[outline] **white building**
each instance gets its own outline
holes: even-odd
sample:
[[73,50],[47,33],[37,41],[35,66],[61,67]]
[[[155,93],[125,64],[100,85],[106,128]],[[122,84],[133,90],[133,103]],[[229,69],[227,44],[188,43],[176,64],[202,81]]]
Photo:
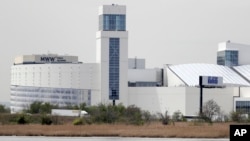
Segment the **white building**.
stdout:
[[18,112],[28,107],[30,103],[37,101],[48,102],[61,106],[72,105],[76,105],[84,102],[88,105],[95,105],[100,103],[109,104],[121,103],[126,106],[131,105],[135,105],[144,110],[147,110],[153,113],[164,113],[167,109],[171,115],[178,110],[186,116],[190,116],[197,115],[199,111],[199,106],[200,92],[198,87],[199,81],[199,76],[215,76],[222,77],[225,88],[204,89],[203,103],[213,98],[225,113],[240,110],[250,114],[250,64],[248,54],[250,53],[249,46],[227,42],[219,45],[218,56],[218,65],[212,64],[196,64],[166,65],[162,68],[149,69],[145,68],[145,59],[128,59],[128,32],[126,29],[126,7],[117,5],[104,5],[99,8],[99,30],[96,34],[96,63],[81,63],[76,56],[60,56],[55,54],[39,55],[26,55],[15,58],[15,62],[11,69],[11,113]]
[[88,105],[100,103],[100,87],[98,79],[99,77],[99,64],[93,63],[79,63],[77,56],[61,56],[53,54],[49,54],[47,55],[26,55],[20,56],[15,58],[15,62],[11,69],[11,94],[10,98],[11,102],[11,112],[14,113],[24,109],[28,107],[31,102],[38,101],[47,102],[58,105],[58,106],[77,105],[84,102]]

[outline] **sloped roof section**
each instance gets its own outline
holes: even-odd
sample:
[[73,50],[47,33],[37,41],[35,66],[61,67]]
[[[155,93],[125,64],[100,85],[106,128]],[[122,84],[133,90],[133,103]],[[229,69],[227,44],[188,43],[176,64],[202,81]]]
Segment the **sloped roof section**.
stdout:
[[243,66],[239,66],[233,67],[235,71],[237,71],[240,75],[246,79],[247,79],[248,82],[250,82],[250,65],[241,65]]
[[[199,76],[219,76],[223,77],[223,84],[227,86],[250,86],[250,83],[249,83],[242,77],[236,72],[232,69],[226,66],[211,64],[183,64],[179,65],[170,65],[168,66],[170,70],[172,70],[183,82],[189,86],[195,86],[199,85]],[[249,73],[249,79],[250,77],[250,71]]]

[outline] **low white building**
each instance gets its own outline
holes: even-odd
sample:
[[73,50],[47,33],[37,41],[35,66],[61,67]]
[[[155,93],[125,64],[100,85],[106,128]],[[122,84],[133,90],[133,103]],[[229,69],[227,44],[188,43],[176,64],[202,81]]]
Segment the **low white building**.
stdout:
[[[11,112],[14,113],[24,109],[28,107],[31,102],[38,101],[47,102],[61,106],[73,105],[77,105],[81,103],[85,103],[88,105],[100,103],[100,85],[98,80],[99,76],[99,64],[95,63],[79,63],[76,56],[63,56],[48,54],[50,55],[25,55],[21,57],[17,57],[15,60],[15,64],[11,67],[11,94],[10,98],[11,102]],[[49,58],[46,60],[43,58]]]

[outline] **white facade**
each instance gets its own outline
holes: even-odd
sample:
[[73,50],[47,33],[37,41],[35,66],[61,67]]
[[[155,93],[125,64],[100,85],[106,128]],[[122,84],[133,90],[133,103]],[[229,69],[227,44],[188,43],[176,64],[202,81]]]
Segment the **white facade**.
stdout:
[[129,84],[134,84],[134,86],[145,86],[143,87],[150,86],[162,86],[163,84],[163,69],[159,69],[155,68],[157,69],[129,69],[128,72],[128,82],[130,87],[131,85]]
[[87,89],[99,89],[99,82],[97,81],[99,76],[99,64],[93,63],[86,63],[82,64],[43,64],[21,65],[16,65],[12,66],[11,71],[11,85],[29,86],[34,87],[47,87],[64,88]]
[[[117,99],[115,98],[119,104],[121,102],[125,105],[127,105],[127,99],[128,88],[127,84],[128,80],[127,76],[128,64],[128,32],[125,30],[117,30],[115,26],[114,30],[109,27],[105,31],[104,27],[100,27],[99,31],[96,34],[97,59],[97,63],[100,63],[100,73],[101,79],[100,77],[101,93],[101,101],[106,104],[111,103],[113,102],[110,96],[113,91],[110,87],[111,83],[110,74],[111,69],[110,68],[112,64],[110,64],[110,60],[113,55],[114,54],[110,54],[111,49],[111,45],[110,40],[113,39],[118,39],[119,45],[119,53],[115,51],[114,55],[118,55],[118,58],[115,60],[119,60],[117,66],[114,66],[118,68],[119,78],[117,78],[117,81],[119,81],[119,90],[114,90],[116,94],[118,94],[119,98]],[[122,15],[126,15],[126,7],[124,6],[112,5],[104,5],[99,8],[99,17],[103,18],[99,18],[100,22],[99,20],[100,26],[107,23],[101,20],[105,19],[105,15],[109,16]]]
[[[199,112],[200,92],[199,88],[193,87],[129,87],[129,105],[136,105],[143,109],[143,110],[147,110],[152,113],[165,113],[166,110],[171,116],[175,112],[179,110],[184,116],[197,116]],[[219,89],[221,88],[209,89],[203,89],[203,104],[209,100],[213,100],[220,106],[222,111],[226,114],[228,114],[234,110],[234,97],[240,95],[237,87],[231,87],[227,88]],[[250,92],[250,88],[248,88],[247,91]]]

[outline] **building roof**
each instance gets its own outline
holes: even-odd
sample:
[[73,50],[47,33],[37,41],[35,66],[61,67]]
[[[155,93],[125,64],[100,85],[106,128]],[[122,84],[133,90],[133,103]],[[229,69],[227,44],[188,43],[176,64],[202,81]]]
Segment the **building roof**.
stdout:
[[[169,65],[168,68],[178,76],[186,85],[191,86],[195,86],[199,85],[199,76],[219,76],[223,77],[223,84],[227,86],[250,86],[250,82],[249,84],[243,77],[242,78],[239,74],[229,67],[220,65],[210,64],[183,64],[179,65]],[[249,77],[250,79],[250,74]]]
[[241,77],[243,77],[248,80],[249,83],[250,79],[250,65],[244,65],[240,66],[236,66],[232,68],[243,76]]

